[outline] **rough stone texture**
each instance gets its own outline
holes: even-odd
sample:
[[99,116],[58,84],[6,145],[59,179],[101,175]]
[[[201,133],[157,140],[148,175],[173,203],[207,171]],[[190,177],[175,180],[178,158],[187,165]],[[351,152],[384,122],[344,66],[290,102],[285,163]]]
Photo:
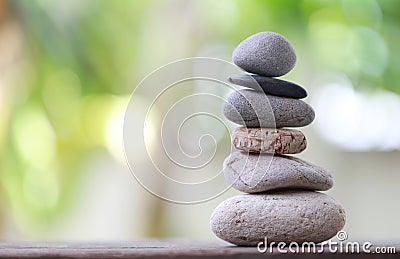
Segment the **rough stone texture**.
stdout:
[[299,153],[306,149],[307,143],[306,139],[303,133],[300,131],[292,129],[282,129],[260,128],[246,128],[240,127],[236,128],[232,135],[232,142],[235,148],[241,150],[249,152],[264,153],[287,154],[294,154]]
[[314,110],[308,104],[301,100],[281,97],[271,95],[267,95],[262,92],[247,89],[243,90],[235,91],[229,95],[224,103],[222,110],[225,117],[231,121],[238,124],[249,127],[264,127],[268,128],[295,127],[300,127],[308,125],[314,120],[315,116]]
[[325,194],[311,191],[286,191],[284,192],[274,192],[266,194],[248,194],[233,197],[223,202],[216,208],[212,214],[210,222],[212,231],[220,238],[233,244],[244,246],[255,246],[267,237],[268,243],[275,242],[295,242],[299,243],[308,242],[313,242],[318,243],[332,238],[338,231],[342,229],[345,223],[345,214],[344,210],[338,202]]
[[229,78],[229,81],[235,84],[254,89],[260,91],[260,90],[267,94],[279,96],[283,97],[294,98],[299,99],[307,97],[307,93],[304,88],[294,83],[287,81],[281,80],[274,78],[257,75],[251,75],[247,74],[245,75],[233,76]]
[[277,77],[285,74],[292,70],[295,65],[297,59],[294,48],[292,46],[282,35],[274,32],[260,32],[249,37],[242,41],[233,52],[232,59],[235,64],[244,70],[251,73],[258,74],[270,77]]
[[224,160],[223,171],[225,179],[237,190],[248,193],[252,193],[263,192],[276,189],[307,189],[325,191],[333,187],[333,178],[330,173],[322,168],[297,158],[288,156],[278,155],[273,156],[265,154],[250,154],[243,152],[234,152]]

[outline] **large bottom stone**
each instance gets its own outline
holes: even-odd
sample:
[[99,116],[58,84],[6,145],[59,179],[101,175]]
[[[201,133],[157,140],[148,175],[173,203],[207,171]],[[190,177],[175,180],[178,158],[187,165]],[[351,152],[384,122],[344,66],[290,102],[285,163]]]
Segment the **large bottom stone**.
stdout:
[[296,242],[300,244],[304,242],[310,242],[319,243],[333,237],[338,231],[342,229],[345,223],[345,212],[341,205],[331,197],[325,194],[311,191],[282,191],[280,192],[273,192],[266,194],[250,194],[235,196],[221,203],[213,212],[210,223],[212,231],[220,238],[235,245],[246,246],[255,246],[260,242],[264,242],[266,237],[268,242],[284,242],[288,245],[292,242]]

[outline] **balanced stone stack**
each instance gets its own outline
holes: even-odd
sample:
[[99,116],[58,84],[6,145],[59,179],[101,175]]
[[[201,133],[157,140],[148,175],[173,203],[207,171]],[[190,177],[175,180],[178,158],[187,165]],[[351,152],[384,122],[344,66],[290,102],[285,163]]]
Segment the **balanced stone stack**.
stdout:
[[328,171],[297,158],[288,155],[302,152],[307,146],[306,138],[301,131],[286,128],[300,127],[308,125],[314,120],[315,115],[313,109],[301,99],[307,96],[306,90],[297,84],[274,78],[284,75],[294,68],[297,57],[292,46],[282,35],[272,32],[261,32],[251,36],[240,43],[233,53],[233,63],[251,74],[230,77],[229,82],[248,88],[236,91],[229,95],[223,108],[223,114],[231,121],[242,125],[233,132],[232,139],[233,145],[238,151],[233,152],[224,162],[223,172],[226,179],[234,188],[247,194],[236,196],[221,203],[214,211],[211,217],[211,229],[220,238],[236,245],[253,246],[265,241],[272,242],[298,243],[309,242],[319,243],[333,237],[345,225],[345,214],[341,205],[331,197],[318,191],[324,191],[333,187],[333,178]]

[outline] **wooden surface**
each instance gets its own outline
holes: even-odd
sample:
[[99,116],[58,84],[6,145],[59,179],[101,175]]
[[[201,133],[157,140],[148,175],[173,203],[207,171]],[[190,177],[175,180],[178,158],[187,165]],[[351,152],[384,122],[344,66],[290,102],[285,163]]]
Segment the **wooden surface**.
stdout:
[[[34,243],[12,242],[4,242],[0,243],[0,258],[103,258],[268,258],[272,257],[285,258],[301,258],[305,256],[309,258],[320,258],[322,254],[296,254],[292,253],[284,254],[279,253],[275,247],[273,253],[261,253],[254,247],[236,247],[223,242],[213,241],[177,240],[144,240],[142,241],[121,242],[113,243]],[[371,242],[375,245],[396,247],[396,254],[383,254],[380,256],[374,253],[374,258],[398,258],[400,253],[400,242],[383,243],[381,242]],[[331,253],[326,249],[322,256],[325,258],[365,258],[367,254],[345,253]]]

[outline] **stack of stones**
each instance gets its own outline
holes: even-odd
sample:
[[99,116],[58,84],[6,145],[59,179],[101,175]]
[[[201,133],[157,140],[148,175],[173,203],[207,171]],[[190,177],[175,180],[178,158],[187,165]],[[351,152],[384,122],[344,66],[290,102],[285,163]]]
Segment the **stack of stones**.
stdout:
[[345,225],[345,214],[341,205],[331,197],[318,191],[324,191],[333,187],[333,179],[330,173],[324,169],[302,160],[288,155],[302,152],[306,148],[307,142],[302,132],[294,129],[284,129],[283,127],[300,127],[308,125],[314,120],[315,115],[313,109],[301,99],[307,96],[305,89],[294,83],[274,78],[286,74],[294,67],[297,58],[292,46],[282,35],[272,32],[262,32],[251,36],[240,43],[233,53],[233,63],[251,74],[229,77],[230,82],[248,88],[236,91],[229,95],[223,108],[223,113],[230,121],[243,125],[233,132],[232,139],[233,145],[238,151],[233,152],[224,162],[223,172],[226,179],[234,188],[247,194],[236,196],[221,203],[214,211],[211,217],[211,229],[220,238],[236,245],[253,246],[265,241],[272,242],[298,243],[311,242],[318,243],[332,238]]

